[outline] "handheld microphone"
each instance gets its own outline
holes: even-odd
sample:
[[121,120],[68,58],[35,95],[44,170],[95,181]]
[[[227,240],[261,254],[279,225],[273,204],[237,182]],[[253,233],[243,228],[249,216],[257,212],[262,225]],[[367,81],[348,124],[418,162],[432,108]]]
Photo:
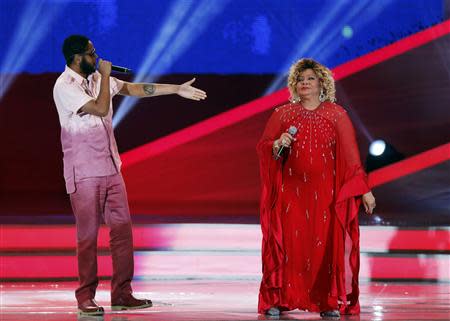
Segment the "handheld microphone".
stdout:
[[[278,151],[276,157],[276,159],[279,159],[283,154],[285,150],[286,149],[291,147],[286,147],[283,145],[282,144]],[[288,130],[288,133],[292,136],[293,136],[297,133],[298,129],[294,126],[290,126]]]
[[113,65],[111,65],[111,69],[114,71],[124,73],[130,73],[133,71],[130,69],[125,67]]

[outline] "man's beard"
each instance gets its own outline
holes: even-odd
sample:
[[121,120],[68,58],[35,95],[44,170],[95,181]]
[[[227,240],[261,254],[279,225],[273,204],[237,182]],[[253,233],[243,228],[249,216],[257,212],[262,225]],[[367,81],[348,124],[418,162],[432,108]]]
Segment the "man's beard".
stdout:
[[83,73],[87,76],[95,72],[96,70],[95,66],[90,65],[85,59],[85,57],[83,57],[80,64],[80,68]]

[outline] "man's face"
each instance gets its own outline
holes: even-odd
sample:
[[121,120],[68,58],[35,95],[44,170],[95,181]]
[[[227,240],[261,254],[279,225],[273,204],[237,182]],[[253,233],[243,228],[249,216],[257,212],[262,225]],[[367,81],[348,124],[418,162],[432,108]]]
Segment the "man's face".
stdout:
[[94,62],[94,64],[90,63],[83,55],[81,62],[80,63],[80,69],[84,74],[88,76],[96,71],[96,67]]
[[95,49],[91,41],[89,41],[87,49],[82,55],[82,58],[80,64],[80,69],[84,74],[88,76],[96,71],[96,60],[98,56],[95,52]]

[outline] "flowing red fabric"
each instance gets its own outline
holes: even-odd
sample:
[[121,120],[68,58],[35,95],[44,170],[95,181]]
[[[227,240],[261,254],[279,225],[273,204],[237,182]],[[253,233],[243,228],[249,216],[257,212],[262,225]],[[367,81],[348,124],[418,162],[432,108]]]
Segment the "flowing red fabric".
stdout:
[[[260,288],[258,310],[261,314],[272,307],[278,307],[282,310],[298,309],[318,312],[338,309],[344,314],[358,314],[360,310],[358,298],[359,294],[358,280],[359,268],[359,235],[358,210],[360,203],[360,196],[370,190],[367,184],[367,176],[362,167],[353,126],[344,108],[334,103],[325,102],[312,111],[306,109],[300,104],[290,103],[275,109],[257,146],[262,184],[260,218],[263,237],[262,246],[262,279]],[[282,159],[275,160],[272,153],[273,142],[291,126],[297,127],[296,141],[292,144],[288,155]],[[346,238],[351,241],[351,247],[346,256]],[[351,276],[347,279],[346,272]]]

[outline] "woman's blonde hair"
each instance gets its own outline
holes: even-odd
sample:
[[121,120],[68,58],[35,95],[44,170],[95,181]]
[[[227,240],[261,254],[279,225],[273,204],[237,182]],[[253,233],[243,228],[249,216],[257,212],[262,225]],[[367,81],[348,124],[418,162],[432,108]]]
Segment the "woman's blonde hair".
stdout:
[[299,80],[300,74],[304,71],[308,69],[312,69],[319,78],[320,85],[323,90],[324,95],[326,100],[333,102],[336,100],[335,95],[335,85],[331,70],[314,60],[309,58],[303,58],[294,63],[290,68],[288,79],[288,86],[291,96],[291,101],[296,102],[300,101],[297,91],[297,84]]

